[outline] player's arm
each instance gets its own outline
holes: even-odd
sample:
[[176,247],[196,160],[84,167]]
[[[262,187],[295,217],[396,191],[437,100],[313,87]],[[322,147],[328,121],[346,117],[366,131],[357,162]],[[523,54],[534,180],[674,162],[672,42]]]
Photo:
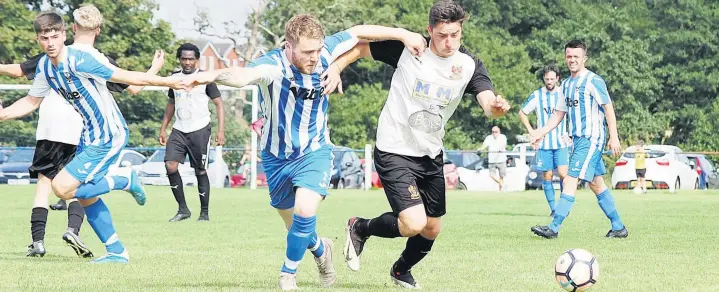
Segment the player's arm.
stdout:
[[[150,69],[146,73],[150,74],[155,75],[161,70],[164,65],[164,50],[156,50]],[[140,91],[144,89],[145,86],[140,86],[134,85],[127,88],[127,92],[133,95],[137,95]]]
[[409,50],[414,55],[421,56],[427,45],[427,40],[422,35],[400,28],[396,28],[373,25],[358,25],[348,29],[347,32],[359,39],[369,41],[379,41],[392,40],[401,41]]
[[168,94],[168,100],[162,121],[158,139],[160,144],[164,146],[167,142],[166,131],[169,124],[174,114],[175,110],[175,98],[173,89],[169,89]]
[[41,53],[30,58],[24,62],[20,64],[0,64],[0,75],[4,75],[13,77],[18,78],[24,76],[29,80],[34,79],[37,69],[39,61],[45,54]]
[[9,106],[0,110],[0,121],[9,120],[18,118],[23,117],[31,113],[36,110],[40,105],[42,101],[42,98],[28,95]]
[[528,118],[528,114],[535,110],[537,106],[537,102],[538,100],[537,95],[539,95],[535,92],[536,93],[532,93],[522,106],[519,111],[519,118],[520,120],[527,130],[529,134],[530,133],[535,130],[531,124]]
[[229,86],[239,88],[252,84],[256,84],[260,82],[265,74],[262,67],[258,66],[259,67],[233,67],[205,72],[202,72],[188,76],[183,80],[182,85],[189,88],[203,84],[215,83]]
[[486,116],[492,119],[498,118],[504,115],[511,107],[507,101],[499,95],[495,95],[492,83],[487,70],[482,61],[473,54],[467,50],[464,46],[460,46],[459,51],[471,57],[475,62],[475,69],[471,78],[465,90],[465,94],[471,94],[476,96],[476,99],[484,111]]
[[21,77],[24,75],[20,64],[0,64],[0,75],[4,75],[17,78]]
[[593,78],[591,82],[592,88],[591,96],[594,98],[597,103],[603,107],[609,133],[609,138],[608,145],[614,156],[621,154],[621,147],[618,133],[616,116],[611,99],[608,92],[606,84],[602,78]]
[[206,96],[210,97],[216,108],[217,115],[218,119],[218,130],[216,138],[216,145],[225,145],[225,119],[224,106],[220,91],[215,83],[211,83],[206,86]]
[[525,127],[528,133],[529,132],[533,131],[534,129],[530,122],[528,117],[524,112],[520,110],[519,113],[519,118],[521,122]]
[[565,116],[566,112],[566,107],[562,108],[559,105],[554,113],[550,118],[544,126],[535,130],[530,132],[532,143],[536,142],[542,138],[548,133],[555,128],[561,123]]

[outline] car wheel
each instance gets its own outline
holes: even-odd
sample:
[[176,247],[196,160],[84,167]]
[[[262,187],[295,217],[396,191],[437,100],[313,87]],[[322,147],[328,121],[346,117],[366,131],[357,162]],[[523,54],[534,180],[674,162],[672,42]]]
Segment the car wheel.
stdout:
[[224,188],[230,188],[230,181],[229,177],[225,177],[224,184]]
[[463,182],[459,181],[457,185],[457,189],[460,190],[467,190],[467,188],[465,184]]

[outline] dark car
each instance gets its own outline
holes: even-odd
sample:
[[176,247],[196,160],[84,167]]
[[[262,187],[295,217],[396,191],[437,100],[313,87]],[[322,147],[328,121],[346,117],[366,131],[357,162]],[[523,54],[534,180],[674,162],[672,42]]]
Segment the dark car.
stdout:
[[330,182],[330,187],[337,189],[350,188],[359,189],[363,187],[364,178],[363,175],[362,162],[356,153],[351,149],[346,147],[336,146],[333,151],[334,159]]
[[690,165],[692,169],[696,170],[699,176],[699,189],[719,189],[719,171],[713,166],[712,162],[707,159],[704,155],[700,154],[689,154],[685,156],[690,160]]
[[[526,189],[530,190],[539,189],[543,189],[542,185],[544,172],[539,170],[538,169],[537,161],[536,156],[531,156],[530,168],[526,178]],[[561,182],[558,173],[556,169],[554,169],[553,172],[552,182],[555,189],[559,189],[559,186]]]
[[34,153],[34,150],[30,149],[19,149],[8,153],[8,158],[4,163],[0,165],[0,184],[25,184],[36,183],[37,179],[30,179],[28,168],[31,166]]

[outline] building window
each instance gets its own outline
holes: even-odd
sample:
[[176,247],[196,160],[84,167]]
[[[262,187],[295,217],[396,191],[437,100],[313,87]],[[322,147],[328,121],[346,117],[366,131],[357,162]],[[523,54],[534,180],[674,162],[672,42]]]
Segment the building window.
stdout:
[[201,56],[200,59],[200,70],[206,71],[207,65],[207,61],[205,56]]

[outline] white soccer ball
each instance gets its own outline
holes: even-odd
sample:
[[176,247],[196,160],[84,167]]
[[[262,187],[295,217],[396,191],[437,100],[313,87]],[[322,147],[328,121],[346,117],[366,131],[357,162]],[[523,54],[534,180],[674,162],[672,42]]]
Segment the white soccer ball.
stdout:
[[568,291],[584,291],[595,285],[599,277],[599,268],[598,263],[594,255],[583,249],[571,249],[562,254],[558,259],[555,265],[555,276],[556,280],[562,288]]
[[637,186],[637,188],[636,186],[633,190],[634,194],[642,194],[643,192],[642,188],[641,188]]

